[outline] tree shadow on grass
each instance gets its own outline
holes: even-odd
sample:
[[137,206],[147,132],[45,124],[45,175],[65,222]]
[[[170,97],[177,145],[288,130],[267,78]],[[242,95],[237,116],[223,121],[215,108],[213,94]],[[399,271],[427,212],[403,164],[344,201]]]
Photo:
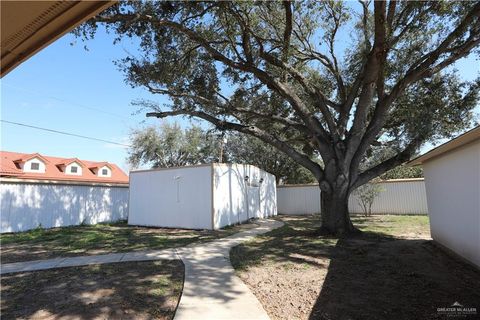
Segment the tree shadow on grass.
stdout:
[[457,301],[466,307],[476,307],[480,313],[480,272],[473,267],[447,254],[429,240],[415,240],[399,239],[377,233],[365,233],[358,237],[339,240],[333,249],[327,275],[309,318],[314,319],[442,319],[447,317],[438,313],[437,308],[448,307]]
[[64,318],[87,319],[97,318],[108,319],[172,319],[181,294],[183,279],[183,264],[179,261],[163,261],[128,262],[56,269],[34,272],[18,273],[1,276],[1,311],[3,319],[30,318],[46,318],[51,319]]
[[[281,220],[285,222],[284,226],[273,230],[263,235],[257,237],[253,240],[232,248],[230,255],[231,262],[235,269],[243,270],[251,266],[254,266],[266,261],[277,263],[286,263],[290,262],[303,263],[318,266],[319,259],[328,258],[337,241],[336,237],[320,237],[316,236],[317,230],[319,226],[319,221],[317,216],[298,217],[292,216],[282,216]],[[301,257],[312,257],[313,259],[305,259]]]

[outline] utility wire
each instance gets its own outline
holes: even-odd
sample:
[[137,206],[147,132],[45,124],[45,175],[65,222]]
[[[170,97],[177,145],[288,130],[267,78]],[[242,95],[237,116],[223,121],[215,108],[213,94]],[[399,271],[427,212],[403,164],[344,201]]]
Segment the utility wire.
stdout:
[[39,130],[47,131],[53,133],[61,134],[71,136],[87,139],[92,140],[103,142],[111,144],[118,145],[126,147],[131,147],[131,145],[124,144],[106,140],[97,138],[80,135],[72,133],[55,130],[46,128],[39,127],[31,125],[15,122],[4,120],[0,120],[2,122],[6,123],[25,127],[32,128]]
[[130,119],[126,117],[112,112],[106,111],[101,109],[88,106],[75,102],[60,98],[50,95],[46,95],[38,92],[23,88],[15,86],[8,84],[2,84],[2,86],[10,87],[10,88],[28,93],[36,96],[54,100],[64,103],[68,104],[72,107],[75,107],[93,111],[99,112],[104,114],[107,115],[126,120]]

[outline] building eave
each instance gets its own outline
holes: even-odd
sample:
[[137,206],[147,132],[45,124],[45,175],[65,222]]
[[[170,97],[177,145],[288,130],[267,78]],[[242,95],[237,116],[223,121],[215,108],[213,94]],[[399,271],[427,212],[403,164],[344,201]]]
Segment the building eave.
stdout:
[[0,76],[3,77],[20,64],[62,36],[92,17],[116,3],[116,1],[1,1],[1,69]]
[[480,140],[480,125],[451,140],[410,161],[408,164],[410,166],[416,166],[420,165],[437,157],[445,154],[463,146],[472,142]]

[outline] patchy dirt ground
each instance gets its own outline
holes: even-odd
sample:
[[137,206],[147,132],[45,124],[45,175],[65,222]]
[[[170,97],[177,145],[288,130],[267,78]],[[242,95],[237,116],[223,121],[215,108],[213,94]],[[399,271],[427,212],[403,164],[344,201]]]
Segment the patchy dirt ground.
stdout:
[[280,218],[286,225],[254,240],[234,248],[231,252],[231,260],[239,275],[260,300],[272,319],[447,319],[447,315],[438,314],[437,308],[448,307],[457,301],[466,307],[476,307],[478,314],[469,318],[480,318],[480,272],[469,265],[447,254],[432,243],[430,237],[427,217],[405,216],[389,216],[355,217],[353,222],[365,232],[361,235],[345,239],[328,238],[316,236],[315,231],[319,224],[318,217],[291,217],[285,216]]
[[24,261],[83,255],[90,255],[145,250],[154,250],[184,246],[196,242],[205,242],[228,236],[240,231],[257,226],[253,223],[232,226],[219,230],[194,230],[162,228],[136,227],[121,223],[108,224],[87,225],[46,229],[37,229],[26,232],[4,234],[0,235],[1,249],[0,255],[1,263],[8,263]]
[[184,267],[180,261],[149,261],[147,262],[129,262],[66,268],[55,269],[35,272],[21,273],[3,275],[1,281],[1,319],[172,319],[182,291]]

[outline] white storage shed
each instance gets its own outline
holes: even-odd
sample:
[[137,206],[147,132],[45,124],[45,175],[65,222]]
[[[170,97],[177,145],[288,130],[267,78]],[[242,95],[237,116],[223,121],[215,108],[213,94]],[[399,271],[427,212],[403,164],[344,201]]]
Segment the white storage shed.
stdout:
[[266,218],[277,214],[276,183],[274,176],[252,165],[230,164],[208,164],[204,165],[132,171],[130,174],[129,213],[128,224],[135,225],[195,229],[218,229],[226,226],[243,222],[253,218]]
[[468,132],[451,141],[440,146],[412,161],[410,165],[422,165],[424,170],[428,208],[431,232],[433,240],[480,267],[480,126]]

